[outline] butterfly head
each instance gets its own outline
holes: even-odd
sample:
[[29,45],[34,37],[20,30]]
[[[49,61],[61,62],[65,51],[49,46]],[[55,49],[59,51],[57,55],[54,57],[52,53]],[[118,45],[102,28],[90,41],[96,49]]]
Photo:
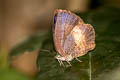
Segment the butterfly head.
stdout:
[[65,61],[65,57],[62,57],[62,56],[58,54],[58,55],[55,56],[56,59],[63,61]]
[[71,61],[73,59],[71,55],[68,55],[64,57],[58,54],[58,55],[55,56],[56,59],[63,61]]

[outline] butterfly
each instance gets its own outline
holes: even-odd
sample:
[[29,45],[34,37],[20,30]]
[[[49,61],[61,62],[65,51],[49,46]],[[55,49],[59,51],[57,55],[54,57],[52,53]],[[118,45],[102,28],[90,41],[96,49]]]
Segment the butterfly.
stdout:
[[55,57],[59,62],[61,66],[63,63],[62,61],[67,61],[71,66],[70,61],[72,61],[74,59],[79,60],[77,61],[81,61],[77,58],[84,55],[88,53],[86,52],[93,50],[95,47],[95,32],[93,27],[92,26],[92,25],[84,23],[84,22],[80,17],[73,13],[69,11],[60,9],[56,9],[54,13],[54,24],[52,28],[53,32],[53,36],[54,44],[56,50],[58,54]]

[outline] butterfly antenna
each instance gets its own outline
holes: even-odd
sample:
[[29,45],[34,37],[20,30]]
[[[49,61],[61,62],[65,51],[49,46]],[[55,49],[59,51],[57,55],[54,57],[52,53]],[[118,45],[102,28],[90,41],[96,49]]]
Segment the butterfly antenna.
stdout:
[[50,50],[42,49],[39,50],[41,51],[52,52]]

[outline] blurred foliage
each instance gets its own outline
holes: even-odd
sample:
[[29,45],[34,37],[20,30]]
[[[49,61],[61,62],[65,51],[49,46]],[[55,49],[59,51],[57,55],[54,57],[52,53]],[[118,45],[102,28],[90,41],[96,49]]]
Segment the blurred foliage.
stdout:
[[31,78],[20,73],[14,69],[13,69],[9,67],[8,54],[7,49],[5,47],[1,46],[0,55],[0,80],[34,80],[32,79]]
[[12,69],[7,70],[5,69],[0,69],[0,80],[34,80],[32,79],[31,78],[20,73]]
[[2,68],[7,69],[9,65],[7,64],[9,64],[8,61],[8,53],[6,48],[4,46],[3,48],[3,44],[1,47],[0,54],[0,68]]
[[45,32],[47,31],[43,32],[42,32],[31,35],[31,37],[30,37],[26,40],[23,42],[21,42],[21,44],[15,46],[15,47],[11,52],[10,56],[13,56],[18,55],[25,52],[26,51],[31,51],[42,48],[43,44],[43,42],[44,42],[49,38],[48,35],[49,37],[49,32]]
[[[95,50],[90,52],[84,56],[80,57],[80,61],[81,59],[82,61],[80,64],[79,62],[75,60],[71,61],[72,66],[70,67],[61,67],[58,62],[54,57],[56,53],[55,52],[53,45],[52,35],[51,31],[45,34],[40,35],[38,34],[33,35],[33,36],[24,42],[13,49],[11,53],[11,56],[24,53],[26,51],[32,51],[37,49],[41,50],[39,52],[38,60],[37,61],[38,67],[40,70],[40,71],[37,76],[37,80],[79,80],[120,80],[119,73],[120,75],[120,68],[119,70],[120,64],[120,41],[120,9],[108,7],[107,8],[103,7],[105,8],[100,8],[99,10],[93,11],[86,13],[83,14],[77,13],[85,22],[86,23],[88,23],[94,26],[96,34],[96,46]],[[66,65],[67,65],[65,61],[64,63]],[[115,76],[110,76],[113,75]]]

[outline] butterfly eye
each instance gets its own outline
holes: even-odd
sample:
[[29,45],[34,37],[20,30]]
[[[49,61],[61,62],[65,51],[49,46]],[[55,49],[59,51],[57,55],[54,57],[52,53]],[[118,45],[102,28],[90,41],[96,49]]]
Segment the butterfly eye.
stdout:
[[62,56],[59,55],[56,57],[60,58]]

